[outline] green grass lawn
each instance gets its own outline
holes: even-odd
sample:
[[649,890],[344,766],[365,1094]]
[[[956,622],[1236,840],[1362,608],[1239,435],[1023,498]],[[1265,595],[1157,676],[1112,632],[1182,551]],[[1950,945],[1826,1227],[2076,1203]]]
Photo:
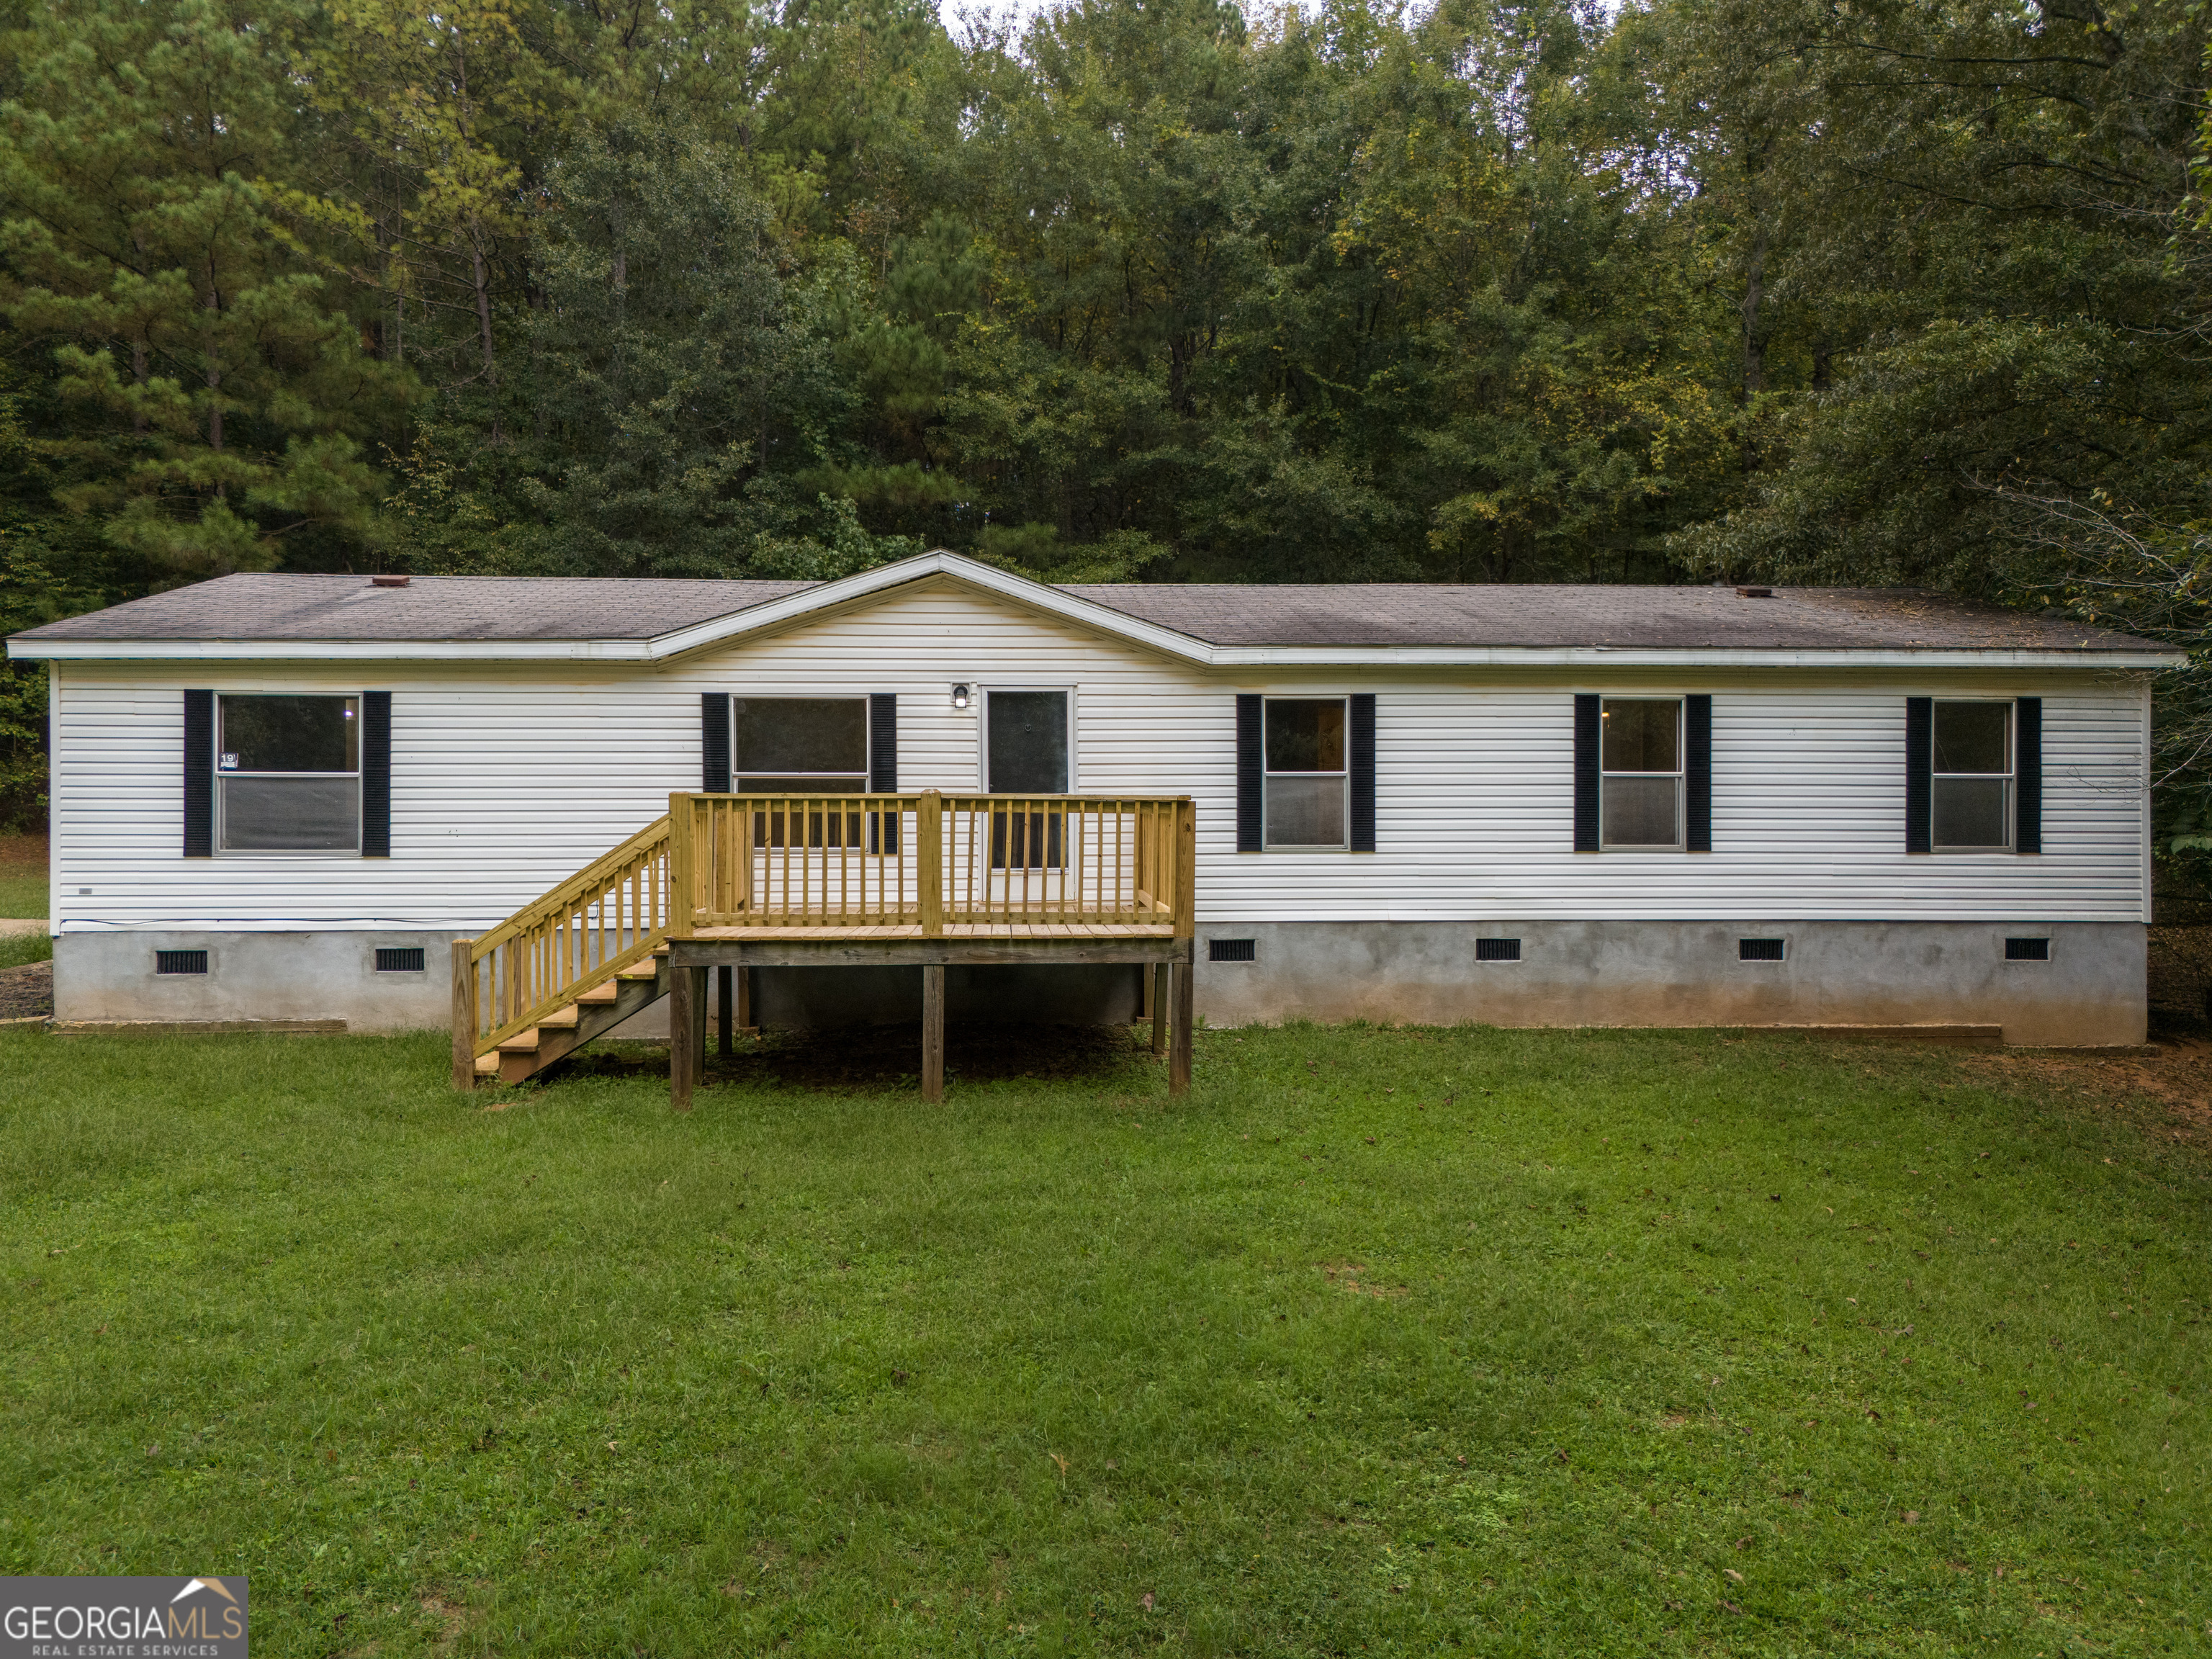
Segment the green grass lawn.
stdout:
[[0,918],[47,917],[50,907],[47,862],[47,842],[46,837],[0,834]]
[[0,1572],[250,1573],[257,1654],[2198,1654],[2212,1647],[2205,1418],[2212,1161],[2141,1113],[2013,1092],[1988,1062],[1944,1054],[1705,1036],[1301,1029],[1200,1035],[1194,1096],[1170,1103],[1156,1063],[1099,1052],[1070,1075],[978,1077],[954,1030],[951,1102],[928,1109],[901,1083],[803,1089],[803,1054],[755,1057],[678,1118],[659,1079],[616,1070],[464,1099],[446,1091],[444,1039],[73,1039],[0,1032],[0,1286],[4,1286]]

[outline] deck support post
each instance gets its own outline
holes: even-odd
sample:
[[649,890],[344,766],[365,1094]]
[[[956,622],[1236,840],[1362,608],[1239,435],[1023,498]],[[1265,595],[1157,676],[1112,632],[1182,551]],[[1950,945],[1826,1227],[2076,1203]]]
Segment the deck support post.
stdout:
[[1170,976],[1174,1004],[1169,1068],[1170,1097],[1188,1096],[1191,1082],[1194,991],[1195,940],[1194,934],[1196,844],[1194,803],[1187,799],[1177,801],[1175,811],[1175,850],[1174,923],[1176,938],[1183,949]]
[[755,970],[750,968],[733,969],[736,986],[736,1023],[739,1029],[752,1031],[757,1027]]
[[477,1030],[477,978],[472,955],[473,940],[457,938],[452,946],[452,1080],[453,1088],[465,1093],[472,1091],[475,1082],[475,1060],[474,1043]]
[[701,1053],[703,970],[672,965],[669,1001],[672,1107],[679,1113],[690,1111]]
[[726,1060],[734,1057],[735,992],[734,981],[738,970],[726,964],[718,969],[718,1017],[719,1032],[718,1050],[720,1057]]
[[1187,1096],[1191,1087],[1194,979],[1193,962],[1186,960],[1172,964],[1170,980],[1174,1006],[1169,1060],[1169,1091],[1171,1098]]
[[1170,994],[1170,963],[1162,962],[1145,970],[1148,976],[1152,1028],[1151,1051],[1156,1057],[1167,1053]]
[[944,1098],[945,1055],[945,967],[940,963],[923,966],[921,1092],[922,1099],[928,1103],[941,1103]]

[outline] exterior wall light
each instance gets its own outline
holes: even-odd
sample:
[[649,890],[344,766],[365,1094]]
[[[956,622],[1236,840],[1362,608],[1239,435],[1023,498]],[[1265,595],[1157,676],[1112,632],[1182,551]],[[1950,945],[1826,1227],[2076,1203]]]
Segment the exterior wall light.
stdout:
[[952,708],[957,710],[965,710],[970,706],[970,688],[968,683],[956,683],[951,686],[951,700]]

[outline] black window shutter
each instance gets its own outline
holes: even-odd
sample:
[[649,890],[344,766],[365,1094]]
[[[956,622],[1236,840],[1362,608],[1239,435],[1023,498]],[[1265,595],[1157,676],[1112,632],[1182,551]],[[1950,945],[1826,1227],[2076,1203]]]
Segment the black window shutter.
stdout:
[[1711,817],[1711,732],[1712,697],[1708,694],[1692,694],[1685,697],[1686,850],[1706,853],[1712,851]]
[[1355,852],[1376,851],[1376,701],[1375,694],[1353,694],[1349,700],[1349,757],[1350,812],[1349,849]]
[[210,690],[184,690],[184,744],[183,855],[188,858],[212,856],[214,805],[214,692]]
[[898,787],[896,696],[893,694],[871,694],[868,700],[869,726],[869,789],[873,793],[896,793]]
[[728,694],[702,693],[702,773],[701,787],[703,793],[724,793],[731,791],[731,721]]
[[[873,793],[896,793],[899,787],[896,747],[896,697],[895,694],[871,694],[869,697],[869,790]],[[870,813],[869,817],[868,852],[896,854],[899,850],[902,813]]]
[[1263,696],[1255,694],[1238,694],[1236,699],[1237,767],[1237,850],[1241,853],[1264,850],[1263,787],[1264,783]]
[[1932,701],[1929,697],[1907,697],[1906,703],[1905,759],[1905,849],[1908,854],[1927,854],[1932,852]]
[[1574,700],[1573,739],[1573,851],[1595,852],[1601,848],[1600,814],[1601,699],[1597,694],[1576,694]]
[[363,692],[362,702],[362,854],[365,857],[391,857],[391,692],[370,690]]
[[2039,697],[2022,697],[2016,700],[2015,745],[2015,850],[2021,854],[2039,854],[2043,851],[2041,829],[2043,781],[2042,751],[2042,700]]

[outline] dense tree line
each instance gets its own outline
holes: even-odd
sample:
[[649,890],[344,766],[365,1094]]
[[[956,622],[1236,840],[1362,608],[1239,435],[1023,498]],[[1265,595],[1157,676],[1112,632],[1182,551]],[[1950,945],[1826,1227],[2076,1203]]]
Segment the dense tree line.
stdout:
[[[2183,0],[1438,0],[1424,12],[1354,0],[1263,14],[1209,0],[1077,0],[1015,31],[948,21],[912,0],[0,0],[0,624],[9,627],[239,568],[823,577],[943,544],[1057,580],[1784,580],[1917,584],[2147,627],[2195,644],[2204,631],[2212,280],[2203,197],[2208,9]],[[2168,836],[2192,836],[2212,717],[2189,675],[2169,695]],[[0,787],[17,814],[37,811],[43,688],[15,673],[0,705]]]

